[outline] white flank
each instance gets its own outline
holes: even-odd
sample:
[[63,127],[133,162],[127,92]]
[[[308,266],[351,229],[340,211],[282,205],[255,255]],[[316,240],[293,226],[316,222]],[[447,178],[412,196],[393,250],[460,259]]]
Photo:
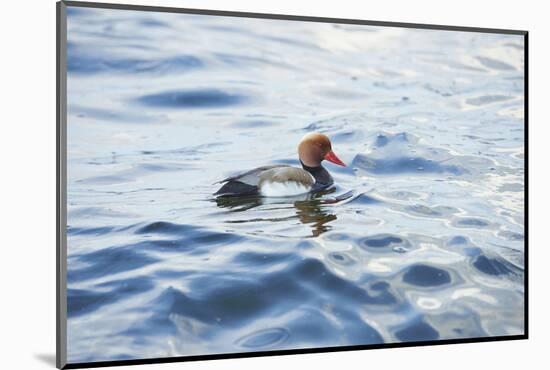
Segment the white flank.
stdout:
[[261,186],[260,191],[262,196],[269,197],[289,197],[303,194],[308,193],[311,189],[311,187],[304,186],[303,184],[294,181],[282,182],[273,182],[265,181]]

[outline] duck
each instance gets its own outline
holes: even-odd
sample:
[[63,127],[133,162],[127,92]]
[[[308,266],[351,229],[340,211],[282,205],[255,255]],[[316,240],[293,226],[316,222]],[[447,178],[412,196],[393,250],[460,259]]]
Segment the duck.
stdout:
[[334,180],[328,171],[323,167],[322,162],[326,160],[340,166],[346,167],[346,164],[334,153],[329,137],[319,132],[313,132],[305,135],[298,144],[298,152],[301,168],[282,164],[262,166],[224,179],[214,184],[223,184],[213,195],[217,197],[230,197],[258,195],[264,197],[291,197],[306,194],[317,193],[330,187],[334,184]]

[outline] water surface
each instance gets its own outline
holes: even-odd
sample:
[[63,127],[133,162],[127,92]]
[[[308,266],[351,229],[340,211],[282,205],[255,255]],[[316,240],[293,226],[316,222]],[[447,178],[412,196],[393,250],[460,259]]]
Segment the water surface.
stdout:
[[[68,362],[80,362],[479,337],[522,334],[524,330],[524,222],[523,39],[519,36],[126,11],[68,8]],[[296,147],[302,135],[317,130],[330,136],[335,150],[350,167],[344,169],[327,164],[338,186],[312,199],[213,199],[220,179],[260,165],[280,163],[298,165]]]

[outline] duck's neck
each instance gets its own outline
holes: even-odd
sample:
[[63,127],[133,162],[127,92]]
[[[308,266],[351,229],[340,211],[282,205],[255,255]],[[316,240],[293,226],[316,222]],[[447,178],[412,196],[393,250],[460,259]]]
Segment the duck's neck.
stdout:
[[332,177],[328,171],[321,165],[314,167],[310,167],[306,165],[300,160],[301,166],[302,164],[303,169],[310,173],[315,179],[315,187],[320,187],[324,188],[332,185],[334,181]]

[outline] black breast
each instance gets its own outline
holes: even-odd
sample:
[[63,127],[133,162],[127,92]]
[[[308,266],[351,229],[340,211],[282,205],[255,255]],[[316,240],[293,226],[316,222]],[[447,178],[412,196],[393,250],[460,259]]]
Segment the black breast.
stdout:
[[334,181],[332,177],[328,171],[321,165],[317,167],[310,167],[301,162],[303,169],[307,171],[315,178],[315,182],[312,188],[311,192],[317,192],[325,189],[332,185]]

